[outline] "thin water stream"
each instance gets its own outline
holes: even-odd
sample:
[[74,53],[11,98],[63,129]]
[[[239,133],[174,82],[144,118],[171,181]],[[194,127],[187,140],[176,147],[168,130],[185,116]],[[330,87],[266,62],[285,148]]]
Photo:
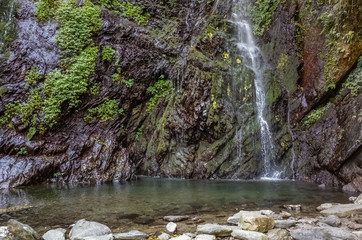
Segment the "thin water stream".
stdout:
[[173,180],[149,178],[141,178],[134,182],[94,185],[69,185],[65,186],[49,185],[40,185],[27,187],[23,189],[15,189],[1,192],[0,203],[0,209],[29,204],[31,208],[15,212],[0,213],[0,226],[5,225],[8,218],[14,218],[33,227],[38,231],[43,232],[50,227],[66,227],[78,220],[83,218],[104,223],[113,229],[121,228],[125,231],[136,228],[140,230],[147,229],[151,226],[159,224],[164,228],[163,215],[187,215],[196,216],[206,221],[205,216],[212,216],[210,221],[215,221],[214,216],[225,216],[221,219],[226,222],[227,217],[235,213],[240,209],[252,210],[265,208],[280,211],[283,204],[303,204],[304,215],[310,209],[314,210],[317,205],[326,202],[348,202],[348,195],[342,192],[334,190],[322,190],[311,184],[292,181],[220,181],[198,180]]

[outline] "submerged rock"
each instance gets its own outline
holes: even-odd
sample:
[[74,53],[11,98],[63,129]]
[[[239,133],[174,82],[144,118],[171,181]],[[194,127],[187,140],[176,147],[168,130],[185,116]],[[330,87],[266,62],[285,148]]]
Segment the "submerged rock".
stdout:
[[61,228],[59,228],[57,229],[51,230],[47,232],[42,236],[44,240],[65,240],[65,236],[66,230]]
[[96,222],[91,221],[87,221],[84,219],[77,221],[71,230],[69,236],[70,240],[82,240],[86,238],[90,240],[91,239],[110,239],[114,238],[112,237],[110,228],[103,224]]
[[8,224],[7,228],[10,234],[12,234],[13,238],[21,240],[40,240],[42,239],[40,235],[32,228],[28,225],[21,223],[13,219],[8,220]]
[[114,234],[114,239],[129,240],[142,240],[147,239],[148,235],[146,233],[136,230],[132,230],[126,233],[122,233]]
[[199,225],[198,224],[196,232],[199,236],[199,234],[207,234],[214,235],[220,237],[225,237],[230,236],[232,231],[235,229],[237,229],[237,227],[233,227],[225,225],[221,225],[213,223],[214,224],[207,223],[209,224]]
[[253,231],[248,231],[239,229],[237,230],[233,230],[231,234],[232,236],[233,237],[237,239],[248,240],[268,240],[268,236],[262,233]]
[[242,211],[241,213],[240,211],[239,227],[245,230],[262,232],[266,232],[274,227],[274,219],[271,218],[264,215],[262,215],[260,211]]

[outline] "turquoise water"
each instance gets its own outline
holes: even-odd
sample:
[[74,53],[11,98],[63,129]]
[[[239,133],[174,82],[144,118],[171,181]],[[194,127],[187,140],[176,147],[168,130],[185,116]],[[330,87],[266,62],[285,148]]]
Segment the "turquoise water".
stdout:
[[121,225],[127,228],[137,225],[149,226],[155,224],[155,220],[160,219],[166,215],[185,215],[200,216],[207,214],[223,215],[227,216],[237,212],[236,209],[242,209],[251,210],[265,208],[280,210],[283,204],[302,204],[311,208],[325,202],[347,202],[349,196],[341,191],[333,190],[322,190],[311,184],[287,181],[220,181],[198,180],[171,180],[151,178],[142,178],[133,182],[96,185],[69,185],[65,186],[49,185],[42,185],[34,186],[2,192],[0,200],[0,208],[5,208],[30,204],[32,208],[15,212],[11,212],[0,214],[0,225],[4,225],[9,218],[15,218],[41,231],[46,227],[60,226],[65,227],[82,218],[102,222],[112,228],[117,228]]

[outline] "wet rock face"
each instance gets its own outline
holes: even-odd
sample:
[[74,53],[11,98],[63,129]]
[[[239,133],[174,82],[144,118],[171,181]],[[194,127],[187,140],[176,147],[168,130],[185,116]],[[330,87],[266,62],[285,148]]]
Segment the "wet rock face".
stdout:
[[[87,93],[80,96],[81,102],[78,107],[67,111],[63,109],[58,123],[42,135],[36,134],[31,140],[27,140],[28,128],[14,117],[14,128],[2,127],[0,131],[0,187],[4,188],[46,181],[73,182],[98,182],[132,179],[135,174],[169,177],[200,178],[253,178],[262,172],[260,136],[255,107],[252,72],[242,65],[233,37],[235,29],[227,19],[231,16],[233,1],[142,1],[135,3],[149,14],[147,26],[141,26],[103,7],[101,13],[102,27],[93,37],[94,42],[99,48],[95,72],[90,78],[89,87],[100,86],[96,94]],[[362,100],[360,92],[356,95],[343,85],[358,58],[362,44],[354,39],[344,46],[345,52],[334,59],[338,70],[333,80],[336,86],[333,90],[323,91],[326,84],[325,69],[329,52],[334,53],[328,46],[328,37],[320,33],[324,27],[312,16],[308,15],[310,6],[321,15],[325,10],[334,11],[328,4],[307,6],[303,1],[283,1],[275,11],[269,29],[257,39],[269,68],[265,75],[268,112],[266,118],[270,123],[273,134],[278,165],[284,173],[283,177],[293,177],[328,185],[341,186],[350,191],[361,191],[361,126],[359,117]],[[40,24],[34,15],[35,3],[24,0],[18,0],[19,6],[14,17],[16,24],[16,40],[12,42],[8,57],[0,74],[0,117],[5,113],[6,105],[17,100],[26,103],[29,93],[24,79],[27,71],[34,65],[42,75],[59,68],[59,52],[56,41],[57,25],[55,19]],[[110,121],[83,121],[89,109],[100,105],[106,98],[115,100],[124,111],[122,115]],[[158,100],[152,110],[146,111],[152,95],[147,89],[163,78],[171,81],[173,89],[164,97]],[[304,124],[310,113],[328,104],[328,108],[316,122]],[[111,61],[102,59],[102,49],[108,46],[116,51]],[[125,80],[132,80],[132,86],[111,79],[116,72]],[[348,30],[357,32],[356,21],[352,21]]]

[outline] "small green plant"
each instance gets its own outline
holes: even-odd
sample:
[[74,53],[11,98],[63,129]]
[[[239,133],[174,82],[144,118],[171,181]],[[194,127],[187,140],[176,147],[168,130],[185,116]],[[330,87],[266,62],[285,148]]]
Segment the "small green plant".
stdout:
[[249,14],[253,22],[253,33],[259,36],[263,35],[264,31],[268,29],[271,23],[272,17],[279,3],[279,0],[256,0],[256,1],[254,5],[249,7]]
[[358,62],[356,67],[349,76],[343,86],[347,88],[351,91],[351,95],[357,97],[362,88],[362,57],[359,57]]
[[127,79],[129,80],[124,80],[123,82],[128,88],[132,87],[134,83],[134,79]]
[[8,103],[5,107],[5,110],[3,115],[0,118],[0,126],[6,125],[10,128],[12,128],[14,126],[12,120],[12,119],[15,115],[19,113],[20,100],[19,102],[18,100],[12,103]]
[[158,79],[158,80],[154,85],[147,88],[147,93],[151,94],[152,96],[148,102],[146,103],[147,107],[146,111],[149,112],[151,112],[155,107],[156,106],[159,99],[164,98],[170,95],[170,94],[173,90],[172,84],[170,80],[166,80],[164,75],[161,75]]
[[135,136],[135,140],[138,141],[140,136],[141,136],[144,128],[144,125],[143,125],[139,128],[138,129]]
[[115,72],[111,77],[113,83],[114,82],[119,83],[117,84],[123,83],[129,88],[133,86],[134,82],[134,79],[130,79],[126,80],[122,74],[121,72],[121,68],[118,67],[116,70],[116,74]]
[[101,83],[94,83],[90,89],[90,94],[93,95],[98,95],[100,91]]
[[118,107],[118,104],[116,100],[110,100],[107,98],[105,98],[103,103],[94,108],[88,109],[88,114],[84,117],[84,121],[89,121],[93,120],[97,118],[102,122],[113,120],[119,115],[123,114],[123,109]]
[[37,7],[34,12],[39,22],[45,22],[48,18],[49,17],[54,17],[58,8],[60,4],[60,0],[39,0],[38,4],[37,2]]
[[310,125],[318,121],[324,114],[328,108],[329,106],[329,104],[326,104],[326,105],[318,109],[312,110],[307,116],[305,121],[304,122],[305,125]]
[[108,46],[104,47],[103,46],[102,53],[102,60],[104,61],[108,61],[109,63],[112,59],[115,53],[115,50]]
[[15,147],[14,149],[16,152],[16,156],[20,156],[28,154],[27,148],[24,146],[20,147]]
[[53,174],[53,177],[57,178],[63,175],[63,173],[59,172],[57,172]]
[[30,86],[35,84],[41,79],[42,75],[37,71],[37,67],[36,66],[32,66],[30,70],[27,71],[25,77],[25,81],[29,87]]

